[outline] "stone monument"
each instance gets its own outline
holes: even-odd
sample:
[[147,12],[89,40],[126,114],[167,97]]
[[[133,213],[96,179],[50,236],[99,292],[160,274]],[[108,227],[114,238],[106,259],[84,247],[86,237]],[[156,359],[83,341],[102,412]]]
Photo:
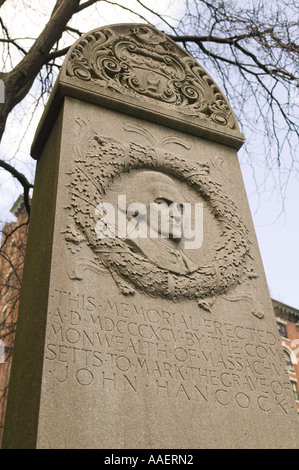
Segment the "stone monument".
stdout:
[[32,157],[38,160],[19,317],[3,442],[3,448],[190,449],[202,448],[298,448],[298,424],[294,402],[236,152],[244,143],[236,118],[222,91],[202,67],[186,52],[161,32],[146,24],[120,24],[99,28],[81,37],[70,49],[39,126],[32,148]]

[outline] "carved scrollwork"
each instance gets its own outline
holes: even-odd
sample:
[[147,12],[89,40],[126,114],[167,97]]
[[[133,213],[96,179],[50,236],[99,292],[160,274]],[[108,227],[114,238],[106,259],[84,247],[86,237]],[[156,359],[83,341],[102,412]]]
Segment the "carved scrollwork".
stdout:
[[196,116],[211,121],[219,126],[234,129],[238,129],[237,121],[227,101],[220,90],[212,79],[206,72],[194,59],[163,33],[148,25],[116,25],[112,27],[104,27],[84,35],[71,49],[67,58],[65,72],[67,76],[96,85],[101,89],[105,89],[147,102],[155,100],[159,104],[189,116]]
[[[69,248],[74,252],[79,250],[83,242],[91,248],[95,261],[102,267],[107,268],[124,294],[134,294],[136,289],[146,295],[167,298],[177,301],[194,298],[202,308],[209,309],[209,299],[228,292],[246,279],[255,277],[251,264],[250,247],[247,228],[238,213],[236,205],[224,193],[220,184],[211,179],[209,165],[188,161],[162,149],[132,142],[125,144],[113,138],[99,135],[85,121],[79,120],[80,130],[75,148],[75,168],[71,171],[69,188],[71,201],[68,209],[71,222],[65,230],[65,237]],[[95,230],[97,219],[95,209],[103,200],[105,194],[118,176],[139,169],[155,170],[183,181],[205,200],[219,225],[221,230],[220,236],[214,251],[214,257],[211,263],[183,274],[169,271],[158,266],[146,257],[129,249],[127,244],[121,238],[99,238]]]

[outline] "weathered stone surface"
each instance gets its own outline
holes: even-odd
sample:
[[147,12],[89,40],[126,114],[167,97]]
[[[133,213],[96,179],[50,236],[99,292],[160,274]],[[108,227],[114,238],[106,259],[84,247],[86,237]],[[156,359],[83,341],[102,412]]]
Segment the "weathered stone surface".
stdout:
[[[242,140],[235,116],[218,86],[189,55],[154,28],[144,25],[116,25],[88,33],[71,48],[33,146],[33,154],[38,160],[24,287],[4,443],[5,447],[73,448],[298,448],[298,424],[293,398],[237,157]],[[101,237],[111,228],[100,224],[107,202],[117,208],[120,195],[126,195],[127,203],[138,202],[146,206],[159,198],[180,204],[202,203],[203,231],[196,246],[187,244],[188,239],[132,238],[122,235],[123,225],[118,225],[114,237]],[[116,215],[127,228],[131,218],[120,210]],[[30,365],[30,379],[20,386]]]

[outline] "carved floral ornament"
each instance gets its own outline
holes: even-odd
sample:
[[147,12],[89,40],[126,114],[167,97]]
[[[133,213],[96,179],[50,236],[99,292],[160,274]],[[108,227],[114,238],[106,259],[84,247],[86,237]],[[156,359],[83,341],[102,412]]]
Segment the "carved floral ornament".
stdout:
[[198,117],[226,129],[238,130],[238,126],[235,116],[223,94],[209,75],[192,57],[164,34],[151,26],[143,24],[124,24],[100,28],[85,35],[76,42],[69,52],[63,68],[62,74],[79,82],[92,85],[97,87],[98,93],[103,93],[107,90],[116,94],[121,94],[125,97],[138,99],[139,103],[155,103],[158,109],[162,107],[177,111],[182,115]]
[[[67,245],[74,257],[74,270],[69,272],[71,279],[82,279],[84,269],[90,269],[100,274],[110,273],[122,293],[126,295],[133,295],[137,290],[148,296],[169,298],[175,302],[196,299],[199,306],[207,310],[219,295],[231,294],[237,286],[248,280],[256,277],[251,264],[250,245],[247,228],[238,213],[237,207],[224,193],[220,184],[211,179],[209,165],[196,162],[190,162],[164,150],[150,145],[142,145],[132,142],[125,144],[113,138],[101,135],[94,131],[88,121],[78,119],[80,130],[74,149],[75,155],[75,167],[70,173],[70,185],[69,224],[64,232]],[[117,177],[135,170],[153,170],[176,178],[184,182],[207,202],[221,230],[218,242],[214,250],[214,257],[209,265],[199,266],[191,272],[180,274],[159,267],[148,258],[131,250],[123,239],[117,238],[98,238],[95,229],[97,220],[95,210]],[[93,260],[77,257],[83,245],[87,245],[92,250]],[[253,300],[248,297],[239,295],[226,300]],[[260,318],[264,315],[254,308],[253,313]]]

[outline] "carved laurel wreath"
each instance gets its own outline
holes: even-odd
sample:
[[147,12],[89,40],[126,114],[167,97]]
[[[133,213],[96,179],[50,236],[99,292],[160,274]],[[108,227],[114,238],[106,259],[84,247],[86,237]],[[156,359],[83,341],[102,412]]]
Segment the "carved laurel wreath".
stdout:
[[[210,179],[208,165],[186,160],[164,150],[132,142],[125,145],[113,138],[102,136],[87,128],[86,123],[80,120],[81,130],[75,150],[75,167],[70,174],[70,186],[71,203],[69,209],[72,222],[68,226],[65,232],[68,246],[73,253],[79,251],[84,242],[92,249],[94,257],[93,265],[98,272],[104,267],[108,269],[123,294],[134,294],[136,289],[149,296],[169,298],[176,302],[185,299],[196,299],[201,307],[208,309],[211,298],[227,292],[247,278],[255,277],[251,267],[248,233],[234,203],[223,193],[221,185]],[[211,211],[220,227],[221,233],[211,265],[201,267],[189,274],[175,274],[157,266],[144,256],[131,251],[123,240],[118,238],[98,238],[95,229],[98,218],[94,209],[101,203],[107,190],[118,176],[138,169],[149,169],[159,171],[184,181],[191,187],[209,204]]]

